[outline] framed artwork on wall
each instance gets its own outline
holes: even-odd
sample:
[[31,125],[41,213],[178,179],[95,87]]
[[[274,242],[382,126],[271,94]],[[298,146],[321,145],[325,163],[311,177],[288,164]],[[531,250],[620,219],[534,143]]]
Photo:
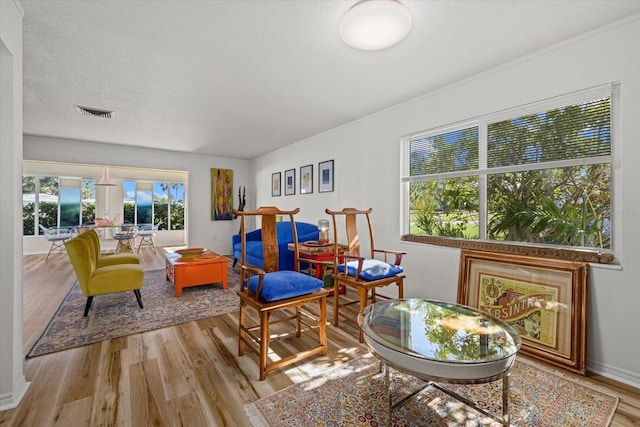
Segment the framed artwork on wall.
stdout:
[[300,168],[300,194],[306,194],[313,193],[313,165],[308,165]]
[[277,172],[272,174],[272,183],[271,187],[272,193],[272,197],[281,196],[281,172]]
[[296,194],[295,187],[295,169],[289,169],[284,172],[284,181],[285,181],[284,185],[285,189],[284,194],[287,195],[294,195]]
[[520,334],[522,341],[521,353],[544,361],[582,375],[586,375],[586,355],[587,297],[586,293],[588,263],[479,251],[463,250],[461,254],[457,302],[489,313],[514,327]]
[[330,192],[334,191],[334,160],[329,160],[319,163],[318,168],[318,192]]
[[211,168],[211,221],[222,220],[233,220],[233,170],[229,169]]

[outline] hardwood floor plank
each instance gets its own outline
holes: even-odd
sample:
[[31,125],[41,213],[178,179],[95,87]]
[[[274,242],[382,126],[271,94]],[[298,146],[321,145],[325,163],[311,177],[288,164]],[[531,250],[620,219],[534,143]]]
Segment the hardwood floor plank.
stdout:
[[194,391],[176,399],[175,406],[176,415],[178,424],[174,425],[187,426],[203,426],[216,425],[211,415],[206,413],[206,409],[208,405],[204,404],[200,400],[196,392]]
[[[329,324],[327,329],[329,345],[327,355],[310,359],[270,373],[265,381],[258,381],[257,355],[249,351],[238,357],[238,313],[230,313],[176,326],[123,337],[69,350],[28,359],[25,363],[25,375],[31,385],[18,408],[0,413],[0,426],[81,426],[116,425],[125,427],[150,425],[169,426],[248,426],[244,405],[366,354],[367,348],[358,342],[356,325],[342,320],[338,329]],[[24,347],[25,354],[45,327],[61,301],[73,284],[75,276],[65,254],[59,253],[52,256],[46,264],[42,255],[25,256],[23,261],[24,273]],[[620,395],[620,403],[611,423],[612,427],[640,427],[640,391],[598,375],[577,378]],[[164,268],[163,250],[154,254],[150,248],[142,248],[141,259],[146,271]],[[289,339],[272,346],[276,353],[299,347],[302,343]],[[328,300],[328,316],[332,318],[332,301]],[[278,326],[273,333],[282,333]]]
[[130,380],[129,395],[129,399],[131,399],[131,426],[148,425],[171,426],[175,425],[175,411],[173,402],[165,398],[162,376],[157,361],[154,359],[137,363],[129,367],[129,376]]
[[55,426],[77,426],[90,425],[90,423],[92,412],[92,404],[93,398],[90,396],[61,405],[58,412],[55,417]]

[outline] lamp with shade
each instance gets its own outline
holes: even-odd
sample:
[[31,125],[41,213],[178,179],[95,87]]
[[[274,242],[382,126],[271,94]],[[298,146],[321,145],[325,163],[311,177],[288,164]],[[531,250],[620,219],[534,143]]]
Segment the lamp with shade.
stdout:
[[95,185],[102,186],[114,186],[117,185],[111,182],[109,171],[107,166],[104,166],[103,169],[102,177],[101,178]]
[[319,241],[322,243],[328,243],[329,241],[329,221],[326,219],[322,219],[318,221],[319,237]]

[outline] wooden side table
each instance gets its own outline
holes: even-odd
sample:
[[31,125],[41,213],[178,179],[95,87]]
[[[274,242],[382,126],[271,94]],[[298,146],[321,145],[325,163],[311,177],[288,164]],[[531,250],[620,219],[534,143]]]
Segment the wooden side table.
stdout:
[[[298,242],[298,253],[300,259],[308,259],[314,261],[333,261],[334,255],[334,248],[333,244],[321,245],[317,245],[305,244],[305,242]],[[321,275],[321,267],[316,264],[315,267],[315,278],[324,279]],[[341,255],[348,249],[346,245],[338,244],[338,254]],[[295,248],[293,243],[289,243],[288,249],[293,251]],[[339,294],[344,294],[345,290],[344,286],[340,286]],[[328,295],[329,296],[333,295],[333,291],[331,290]]]

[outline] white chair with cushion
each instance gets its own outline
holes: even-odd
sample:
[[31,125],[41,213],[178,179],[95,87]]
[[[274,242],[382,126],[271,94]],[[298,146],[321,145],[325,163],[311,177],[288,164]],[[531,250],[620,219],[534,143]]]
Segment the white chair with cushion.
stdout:
[[73,228],[61,228],[53,227],[49,228],[39,225],[40,229],[42,230],[47,241],[51,242],[51,245],[45,260],[46,263],[50,255],[53,250],[65,250],[64,243],[65,241],[71,239],[73,236]]
[[117,245],[114,253],[123,252],[129,252],[133,253],[133,250],[135,238],[135,227],[131,224],[124,224],[116,229],[113,234],[113,239],[117,240]]
[[138,243],[137,253],[139,253],[141,246],[151,246],[155,254],[156,252],[156,248],[153,239],[155,235],[158,228],[158,224],[139,224],[137,229],[136,236],[140,238],[139,245]]

